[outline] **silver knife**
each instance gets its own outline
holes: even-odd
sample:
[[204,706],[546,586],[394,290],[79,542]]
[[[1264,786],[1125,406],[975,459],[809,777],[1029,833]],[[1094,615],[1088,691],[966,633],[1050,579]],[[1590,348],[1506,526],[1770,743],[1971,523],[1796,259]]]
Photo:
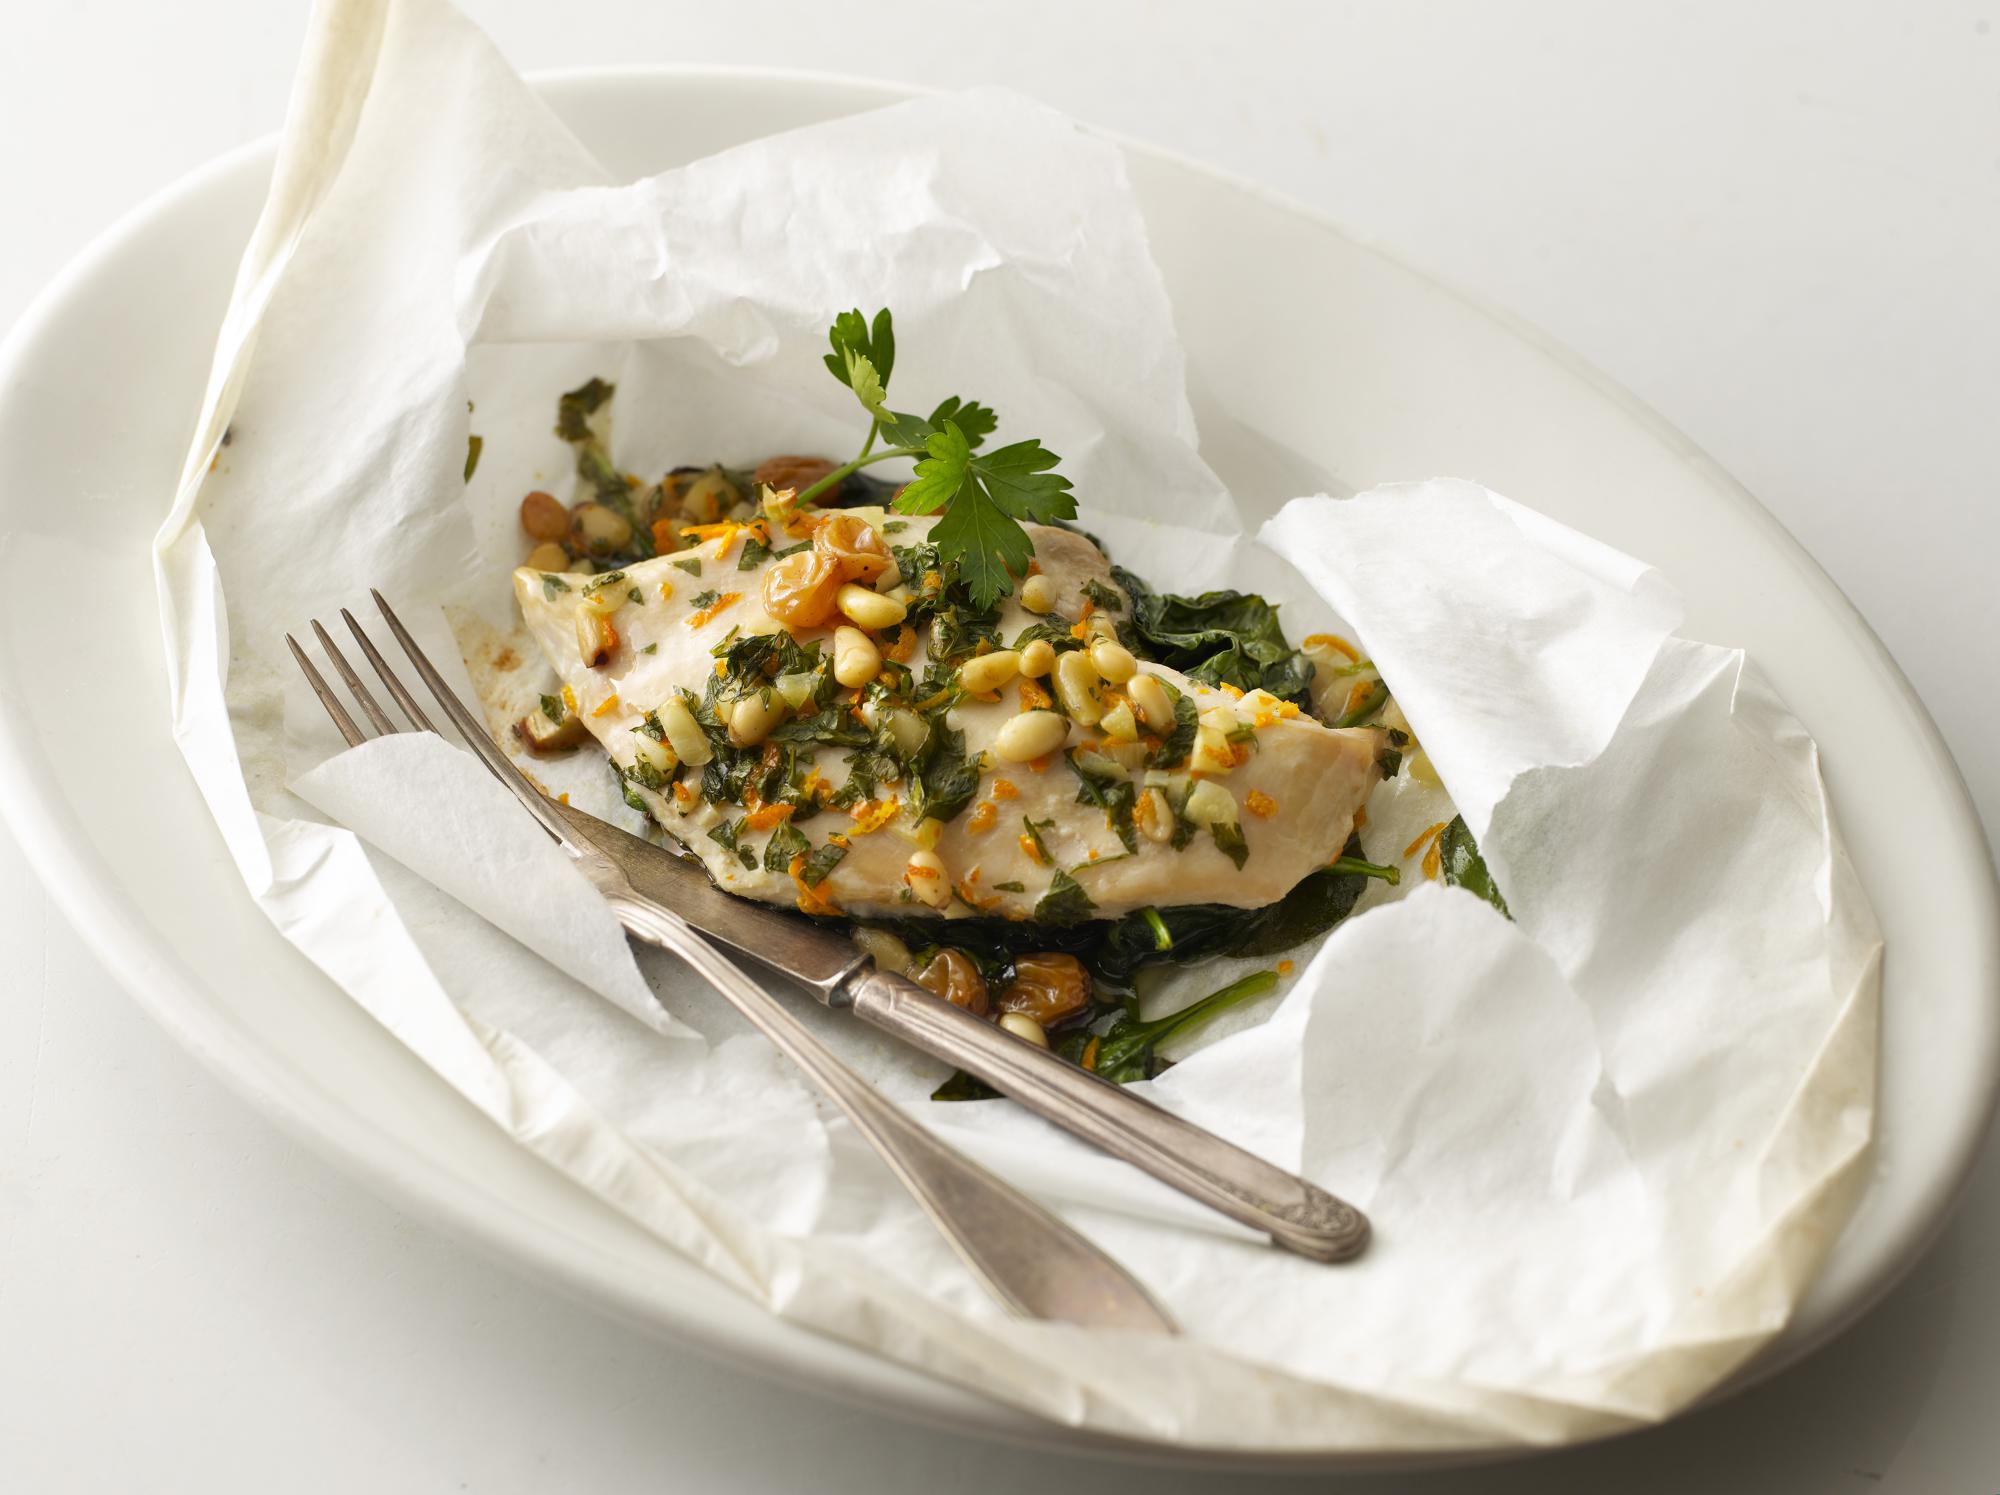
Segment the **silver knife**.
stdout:
[[803,985],[828,1007],[847,1010],[874,1027],[976,1077],[1036,1114],[1299,1254],[1322,1263],[1351,1259],[1367,1245],[1367,1218],[1346,1202],[1142,1098],[934,995],[913,981],[881,969],[848,937],[799,915],[721,891],[698,864],[565,804],[549,802],[574,836],[615,863],[641,897],[652,900],[715,941]]

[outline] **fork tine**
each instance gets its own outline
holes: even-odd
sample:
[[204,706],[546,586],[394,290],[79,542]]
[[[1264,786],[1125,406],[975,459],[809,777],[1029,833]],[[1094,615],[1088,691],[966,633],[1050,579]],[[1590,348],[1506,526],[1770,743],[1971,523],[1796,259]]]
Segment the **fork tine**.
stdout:
[[568,827],[537,788],[514,766],[429,660],[379,591],[370,590],[381,614],[440,708],[456,727],[469,748],[555,839],[573,847],[574,841]]
[[285,637],[292,654],[319,700],[350,747],[358,746],[368,740],[294,638],[288,633]]
[[342,608],[341,614],[368,660],[393,698],[418,730],[436,733],[436,729],[357,621],[348,609]]
[[384,735],[394,734],[398,729],[377,703],[359,676],[342,654],[328,633],[317,619],[312,619],[312,628],[326,654],[378,732]]

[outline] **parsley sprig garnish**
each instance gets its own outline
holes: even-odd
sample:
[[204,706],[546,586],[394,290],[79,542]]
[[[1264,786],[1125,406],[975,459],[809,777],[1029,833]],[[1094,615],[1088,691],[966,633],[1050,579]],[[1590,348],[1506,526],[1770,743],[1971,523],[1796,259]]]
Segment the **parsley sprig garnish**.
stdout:
[[1022,522],[1046,523],[1076,517],[1070,481],[1052,470],[1060,459],[1032,439],[982,453],[981,446],[998,425],[993,409],[955,395],[943,401],[926,417],[893,410],[887,406],[887,390],[896,357],[891,313],[883,308],[870,323],[858,309],[839,314],[828,333],[832,351],[823,359],[833,376],[849,388],[870,417],[870,428],[857,458],[826,475],[798,496],[804,504],[863,466],[896,458],[916,458],[915,476],[893,502],[900,513],[941,515],[929,537],[943,561],[954,566],[978,607],[989,607],[1010,593],[1033,559],[1033,547]]

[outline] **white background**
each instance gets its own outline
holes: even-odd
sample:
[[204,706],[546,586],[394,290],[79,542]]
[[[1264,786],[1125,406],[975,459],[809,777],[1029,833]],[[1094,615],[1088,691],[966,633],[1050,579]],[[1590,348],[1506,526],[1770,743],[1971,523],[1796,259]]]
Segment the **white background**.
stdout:
[[[1859,605],[1916,683],[1958,755],[1989,825],[2000,825],[2000,611],[1992,574],[2000,507],[2000,5],[1967,3],[1381,5],[1096,3],[888,4],[475,0],[468,7],[523,69],[615,62],[770,64],[948,84],[1005,81],[1080,116],[1263,181],[1552,332],[1659,409],[1769,504]],[[739,1375],[597,1318],[388,1210],[245,1109],[149,1025],[48,907],[17,851],[0,840],[0,1487],[10,1491],[792,1491],[1087,1489],[1106,1495],[1294,1486],[1085,1463],[915,1429]],[[2000,1492],[2000,1154],[1990,1149],[1960,1219],[1908,1282],[1847,1337],[1775,1382],[1670,1428],[1497,1471],[1344,1484],[1357,1491]],[[0,57],[0,325],[99,228],[183,171],[280,123],[304,11],[265,0],[9,5]]]

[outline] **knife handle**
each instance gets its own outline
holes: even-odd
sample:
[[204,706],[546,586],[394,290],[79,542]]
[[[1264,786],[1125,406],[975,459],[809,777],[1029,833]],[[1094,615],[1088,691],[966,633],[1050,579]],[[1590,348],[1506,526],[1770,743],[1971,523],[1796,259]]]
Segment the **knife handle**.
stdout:
[[1030,1111],[1243,1224],[1268,1234],[1276,1244],[1318,1262],[1339,1262],[1356,1256],[1368,1242],[1370,1226],[1365,1216],[1340,1199],[1140,1097],[938,997],[907,978],[869,968],[848,983],[854,1013],[869,1024],[984,1081]]

